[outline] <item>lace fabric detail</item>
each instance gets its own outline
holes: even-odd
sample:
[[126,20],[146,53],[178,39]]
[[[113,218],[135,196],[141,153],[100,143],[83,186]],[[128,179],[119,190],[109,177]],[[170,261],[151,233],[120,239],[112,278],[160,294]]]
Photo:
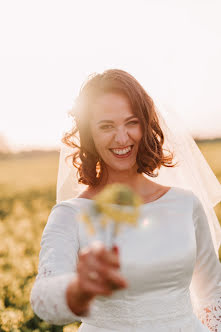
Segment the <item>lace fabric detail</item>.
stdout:
[[39,280],[41,278],[45,278],[51,276],[52,276],[53,270],[54,269],[47,267],[49,268],[45,267],[44,268],[40,270],[36,278],[36,280]]
[[50,324],[61,325],[72,323],[75,321],[81,321],[80,317],[74,314],[69,308],[66,302],[65,291],[67,286],[74,276],[73,273],[52,277],[46,277],[47,271],[44,277],[38,278],[35,283],[33,288],[31,292],[30,301],[32,307],[35,313],[41,318]]
[[204,325],[208,327],[210,331],[215,332],[220,332],[221,330],[221,297],[217,298],[216,302],[205,307],[198,308],[196,314],[199,319]]
[[113,299],[113,300],[100,297],[94,300],[91,305],[90,316],[88,317],[82,317],[82,321],[98,327],[108,328],[110,327],[122,330],[126,327],[131,328],[136,327],[145,328],[148,330],[168,327],[169,332],[173,327],[178,332],[181,325],[184,329],[183,331],[192,331],[194,324],[194,315],[192,309],[191,302],[188,296],[176,297],[178,296],[170,296],[166,298],[153,298],[144,294],[144,296],[136,297],[136,301],[134,298]]

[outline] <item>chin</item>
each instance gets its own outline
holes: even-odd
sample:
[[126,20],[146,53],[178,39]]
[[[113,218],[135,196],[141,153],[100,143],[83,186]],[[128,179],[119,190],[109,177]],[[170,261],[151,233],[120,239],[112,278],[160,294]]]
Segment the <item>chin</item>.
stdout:
[[135,167],[136,163],[136,159],[134,160],[133,160],[134,158],[131,160],[117,160],[113,162],[113,159],[107,158],[103,158],[103,160],[107,167],[110,167],[112,170],[117,171],[128,171]]
[[135,163],[128,163],[127,165],[123,165],[115,164],[113,165],[109,164],[109,165],[113,170],[118,171],[128,171],[132,169],[134,167]]

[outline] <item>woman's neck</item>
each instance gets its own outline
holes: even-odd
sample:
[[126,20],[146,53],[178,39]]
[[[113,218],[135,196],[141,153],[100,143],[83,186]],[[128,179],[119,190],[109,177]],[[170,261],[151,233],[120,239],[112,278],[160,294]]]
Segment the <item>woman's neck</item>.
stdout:
[[119,183],[124,184],[128,186],[133,190],[138,193],[142,193],[145,187],[145,192],[152,191],[152,190],[155,185],[155,183],[146,178],[142,173],[137,173],[137,168],[125,171],[117,171],[117,172],[112,170],[108,171],[108,176],[104,176],[107,174],[104,174],[103,178],[97,188],[98,191],[102,190],[105,186],[110,184]]
[[136,186],[136,185],[139,181],[142,175],[139,173],[137,173],[138,166],[136,165],[130,169],[121,171],[122,170],[117,171],[111,168],[107,168],[103,170],[104,172],[101,182],[101,186],[104,186],[110,184],[119,183],[131,186]]
[[110,184],[119,183],[124,184],[128,186],[135,192],[145,199],[148,200],[151,195],[157,191],[159,191],[159,187],[163,187],[161,185],[157,184],[150,180],[146,178],[143,174],[137,173],[136,174],[132,176],[133,175],[127,176],[128,175],[122,176],[116,176],[108,179],[104,184],[103,180],[98,186],[94,187],[89,187],[84,191],[80,197],[88,198],[93,199],[93,197],[104,189],[106,185]]

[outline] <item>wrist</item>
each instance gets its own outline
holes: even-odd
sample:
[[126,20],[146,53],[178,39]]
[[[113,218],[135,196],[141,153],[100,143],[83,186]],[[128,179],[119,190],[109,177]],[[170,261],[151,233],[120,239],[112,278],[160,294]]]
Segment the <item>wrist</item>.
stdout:
[[89,309],[90,303],[93,297],[91,295],[84,293],[80,290],[79,284],[77,278],[70,282],[66,290],[66,298],[67,304],[71,311],[75,314],[81,316],[87,316],[89,312]]

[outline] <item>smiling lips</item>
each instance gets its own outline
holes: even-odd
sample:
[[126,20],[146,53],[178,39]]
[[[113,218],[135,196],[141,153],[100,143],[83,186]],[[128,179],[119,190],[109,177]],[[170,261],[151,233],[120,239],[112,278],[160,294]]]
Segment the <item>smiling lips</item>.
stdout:
[[110,149],[112,153],[113,152],[114,154],[121,155],[125,155],[129,154],[129,153],[132,149],[133,145],[128,146],[127,148],[121,149]]

